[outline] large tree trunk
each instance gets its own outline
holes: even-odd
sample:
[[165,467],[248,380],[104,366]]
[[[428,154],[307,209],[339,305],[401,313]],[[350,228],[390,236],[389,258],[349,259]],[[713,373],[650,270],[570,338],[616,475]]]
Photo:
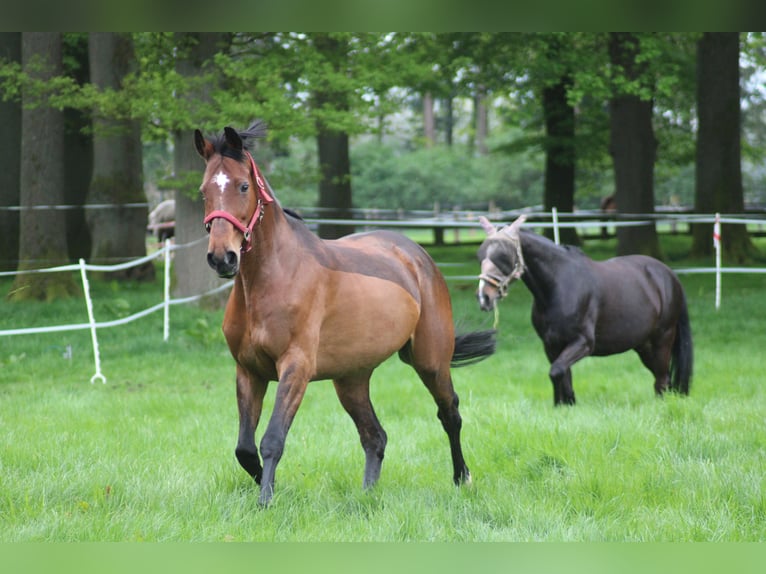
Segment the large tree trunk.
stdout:
[[435,121],[434,112],[434,100],[430,91],[423,94],[423,115],[424,137],[427,148],[434,145],[436,141]]
[[487,94],[485,88],[480,86],[474,96],[474,111],[475,133],[474,143],[475,151],[478,155],[484,156],[488,154],[488,150],[486,141],[488,136],[489,127],[488,116],[488,107],[486,104]]
[[[653,176],[657,145],[652,124],[652,102],[642,100],[634,94],[614,94],[610,102],[610,123],[611,127],[610,150],[613,159],[615,176],[615,197],[619,214],[652,214],[654,210]],[[617,255],[644,254],[661,259],[662,255],[654,222],[647,225],[617,227]],[[623,69],[627,79],[632,80],[638,79],[642,71],[636,59],[639,53],[638,39],[631,33],[611,33],[609,49],[613,66]]]
[[[18,264],[19,244],[19,212],[8,207],[19,205],[20,198],[21,126],[21,105],[17,102],[5,102],[0,99],[0,123],[3,127],[3,136],[0,141],[0,271],[16,270]],[[0,59],[5,59],[11,62],[21,62],[21,33],[0,33]]]
[[[695,211],[702,213],[743,213],[744,203],[741,169],[741,124],[739,74],[739,34],[735,32],[721,33],[705,33],[698,43],[697,58],[697,92],[698,126],[696,156]],[[746,261],[755,250],[744,225],[722,225],[722,244],[727,255],[733,262],[740,263]],[[693,225],[693,255],[706,256],[712,254],[712,226],[708,224]]]
[[[558,211],[571,213],[574,209],[575,179],[575,109],[568,103],[567,96],[568,87],[571,83],[571,78],[563,77],[555,84],[544,88],[542,97],[546,131],[546,150],[544,192],[544,209],[549,212],[555,207]],[[562,228],[559,233],[562,243],[576,245],[580,242],[578,234],[574,228]],[[548,237],[553,237],[553,229],[545,231]]]
[[[131,120],[114,120],[96,116],[93,118],[94,134],[94,153],[93,176],[89,187],[88,204],[102,204],[114,207],[102,209],[89,209],[86,216],[92,236],[91,261],[99,263],[114,263],[146,256],[146,228],[148,217],[148,208],[128,205],[147,202],[143,186],[142,155],[140,124]],[[92,83],[103,90],[110,89],[119,90],[125,77],[135,63],[132,38],[129,34],[113,33],[92,33],[88,36]],[[121,278],[154,279],[154,268],[152,261],[142,265],[109,274],[114,277]]]
[[[175,177],[180,182],[175,194],[175,239],[178,245],[184,247],[174,252],[172,292],[175,297],[185,297],[197,295],[210,291],[224,282],[207,266],[207,242],[203,225],[204,207],[199,192],[204,164],[194,148],[193,129],[177,131],[174,135],[174,149],[173,154]],[[177,33],[178,45],[190,45],[186,56],[177,62],[176,70],[184,76],[196,76],[203,73],[215,54],[221,49],[227,37],[224,33]],[[213,306],[221,304],[228,298],[228,292],[205,299],[206,303]],[[202,92],[188,95],[198,101],[209,100],[209,93]]]
[[[20,203],[23,208],[20,215],[19,270],[51,267],[67,263],[66,217],[63,211],[55,209],[32,210],[28,208],[38,205],[61,205],[64,197],[64,169],[63,152],[64,122],[62,112],[42,104],[33,110],[27,106],[34,103],[24,93],[22,114],[21,167],[21,186]],[[22,33],[22,65],[29,74],[42,81],[62,74],[62,35],[58,33]],[[78,289],[71,273],[26,273],[17,276],[8,297],[12,300],[30,299],[51,300],[76,294]],[[45,62],[45,69],[38,69],[35,64],[40,61]]]
[[[352,198],[351,177],[348,134],[325,124],[322,120],[317,120],[317,141],[320,172],[319,193],[319,206],[322,210],[322,217],[346,219],[351,218]],[[342,71],[346,65],[348,45],[328,34],[315,34],[314,39],[315,47],[337,73]],[[346,94],[339,90],[334,92],[331,88],[314,92],[314,102],[318,109],[329,106],[342,110],[348,109]],[[320,237],[328,239],[338,238],[353,232],[354,226],[327,223],[319,224],[318,233]]]
[[[70,260],[89,259],[91,255],[91,235],[86,221],[85,210],[82,206],[86,203],[93,170],[93,139],[90,113],[79,109],[64,108],[65,132],[64,137],[65,190],[64,195],[65,204],[78,207],[66,210],[67,241]],[[73,42],[67,42],[64,46],[64,59],[74,62],[72,73],[79,86],[90,82],[90,71],[87,34]]]

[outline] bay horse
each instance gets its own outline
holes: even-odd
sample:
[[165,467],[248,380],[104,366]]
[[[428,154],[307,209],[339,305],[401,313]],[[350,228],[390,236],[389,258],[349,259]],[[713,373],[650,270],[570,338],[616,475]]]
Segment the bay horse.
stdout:
[[561,246],[531,231],[520,230],[526,216],[522,215],[511,224],[497,230],[484,216],[479,220],[487,235],[478,251],[481,270],[477,294],[480,308],[485,311],[493,310],[512,282],[520,278],[533,296],[532,323],[543,344],[550,366],[549,376],[553,384],[554,405],[576,404],[572,383],[571,366],[585,356],[604,356],[635,350],[646,368],[654,374],[654,390],[659,397],[668,389],[688,395],[693,370],[693,349],[689,316],[684,291],[676,274],[657,259],[641,255],[620,256],[604,261],[593,261],[576,247]]
[[[209,234],[207,261],[220,277],[235,278],[221,327],[236,365],[236,390],[239,419],[239,432],[235,455],[241,466],[260,484],[259,504],[266,506],[272,501],[276,468],[282,456],[288,432],[310,381],[331,379],[340,402],[357,427],[365,457],[363,488],[370,488],[379,478],[387,437],[370,402],[369,383],[373,370],[394,353],[414,368],[437,404],[437,414],[449,439],[455,484],[470,482],[470,472],[464,460],[460,437],[462,422],[449,368],[483,360],[495,351],[495,333],[492,329],[455,336],[450,295],[444,278],[425,249],[402,235],[385,230],[354,234],[335,240],[321,240],[292,212],[282,208],[249,152],[249,140],[266,135],[264,125],[257,121],[243,132],[225,126],[223,134],[208,140],[196,129],[193,143],[206,164],[201,187],[205,211],[204,224]],[[261,462],[254,436],[261,414],[265,392],[270,381],[278,381],[273,411],[260,443]]]

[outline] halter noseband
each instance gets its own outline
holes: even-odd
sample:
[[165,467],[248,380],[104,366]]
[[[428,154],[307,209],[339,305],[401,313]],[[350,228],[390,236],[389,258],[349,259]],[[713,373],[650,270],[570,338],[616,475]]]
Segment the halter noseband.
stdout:
[[488,283],[497,289],[500,298],[504,298],[507,294],[510,283],[520,278],[523,274],[525,270],[525,265],[521,245],[521,240],[517,237],[512,237],[503,233],[500,239],[510,242],[516,252],[516,261],[513,269],[509,275],[505,276],[501,276],[488,273],[481,273],[478,278]]
[[263,218],[263,205],[273,202],[273,197],[267,192],[266,187],[259,170],[250,153],[245,151],[252,169],[257,188],[257,203],[256,208],[247,226],[243,225],[240,220],[225,210],[214,210],[205,217],[203,222],[205,226],[206,231],[210,233],[212,221],[219,218],[227,220],[230,223],[243,234],[243,241],[240,249],[242,253],[246,253],[252,249],[252,232],[255,226]]

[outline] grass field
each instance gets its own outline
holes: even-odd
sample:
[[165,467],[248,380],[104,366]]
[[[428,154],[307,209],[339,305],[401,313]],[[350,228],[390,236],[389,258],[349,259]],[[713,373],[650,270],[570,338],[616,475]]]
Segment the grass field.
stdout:
[[[88,331],[0,338],[0,542],[43,541],[766,541],[766,397],[763,384],[763,328],[766,312],[764,275],[724,275],[722,309],[715,311],[713,275],[684,275],[695,341],[695,374],[690,397],[654,398],[651,377],[634,354],[584,360],[573,368],[576,407],[554,409],[546,359],[529,322],[530,294],[516,284],[500,308],[499,353],[479,364],[453,371],[463,417],[463,446],[474,484],[456,489],[452,484],[448,445],[430,396],[409,368],[392,358],[374,373],[372,398],[389,440],[380,483],[368,493],[361,490],[363,455],[354,426],[341,407],[329,382],[311,384],[289,435],[272,506],[264,511],[257,506],[258,489],[233,458],[237,429],[233,363],[219,329],[222,313],[185,305],[171,308],[171,340],[163,344],[161,313],[99,333],[102,367],[109,383],[91,385],[93,360]],[[161,286],[92,282],[96,317],[105,321],[146,307],[161,300]],[[0,329],[87,321],[82,299],[50,304],[0,304]],[[492,317],[480,313],[473,297],[474,283],[451,283],[457,325],[467,330],[491,326]],[[435,260],[463,264],[445,268],[446,275],[476,274],[475,247],[433,249]],[[671,238],[666,249],[673,265],[702,263],[682,261],[684,240]],[[614,246],[595,242],[586,247],[597,257],[605,256]],[[275,390],[271,385],[264,415],[268,417]]]

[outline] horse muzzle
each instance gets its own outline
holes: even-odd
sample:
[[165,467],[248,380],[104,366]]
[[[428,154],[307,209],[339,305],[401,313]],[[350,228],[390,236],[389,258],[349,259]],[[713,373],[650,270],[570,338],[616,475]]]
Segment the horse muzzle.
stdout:
[[483,311],[489,312],[494,310],[500,297],[500,292],[494,287],[488,284],[484,280],[480,280],[478,289],[476,293],[480,308]]
[[222,278],[231,278],[239,271],[239,252],[230,250],[218,250],[208,252],[207,259],[209,266]]

